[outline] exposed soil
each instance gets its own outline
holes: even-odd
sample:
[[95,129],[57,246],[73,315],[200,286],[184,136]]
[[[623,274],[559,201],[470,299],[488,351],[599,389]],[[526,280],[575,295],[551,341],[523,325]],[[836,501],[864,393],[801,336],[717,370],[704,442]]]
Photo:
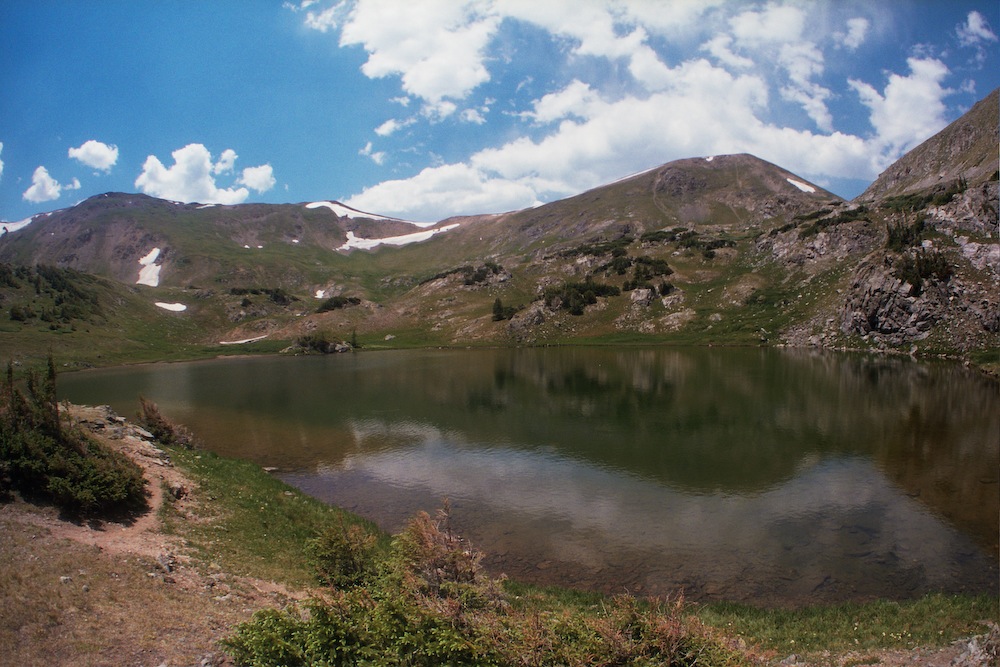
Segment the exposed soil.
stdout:
[[[151,443],[148,434],[102,408],[68,407],[70,419],[93,431],[96,438],[127,454],[141,466],[149,483],[149,511],[132,521],[95,524],[68,522],[53,509],[18,501],[0,505],[0,634],[0,663],[13,665],[204,666],[233,665],[218,644],[236,623],[249,619],[255,610],[278,607],[308,596],[308,591],[290,591],[276,583],[232,575],[213,563],[204,564],[187,557],[184,538],[165,532],[160,512],[169,493],[172,512],[190,521],[199,521],[198,505],[201,501],[196,484],[171,464],[167,455]],[[773,664],[790,665],[966,667],[995,664],[1000,632],[995,627],[988,640],[966,640],[945,648],[778,657]]]
[[248,619],[258,609],[284,606],[293,599],[307,596],[270,582],[231,575],[214,564],[196,563],[187,557],[184,538],[164,533],[160,512],[167,492],[175,495],[172,511],[197,522],[196,505],[199,501],[196,485],[171,464],[165,453],[152,445],[138,428],[110,417],[106,409],[70,407],[70,418],[93,430],[96,437],[115,449],[125,452],[142,467],[148,483],[150,510],[133,521],[95,524],[67,521],[54,509],[17,501],[0,506],[0,584],[3,600],[0,610],[0,663],[14,665],[130,665],[232,665],[218,645],[234,624]]

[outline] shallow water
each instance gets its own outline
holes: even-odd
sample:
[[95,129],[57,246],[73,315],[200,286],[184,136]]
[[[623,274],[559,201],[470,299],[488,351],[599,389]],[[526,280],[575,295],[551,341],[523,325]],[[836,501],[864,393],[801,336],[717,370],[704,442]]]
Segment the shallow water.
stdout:
[[1000,508],[1000,393],[996,385],[957,366],[861,356],[750,349],[559,349],[382,352],[322,357],[235,359],[93,371],[60,376],[60,395],[76,402],[110,404],[122,414],[135,414],[138,394],[156,401],[165,415],[192,428],[215,452],[275,467],[282,478],[315,496],[362,514],[394,532],[418,509],[432,511],[449,497],[455,525],[488,554],[487,565],[517,578],[604,590],[667,595],[683,590],[689,599],[727,599],[761,604],[794,605],[876,597],[906,598],[932,591],[996,592]]

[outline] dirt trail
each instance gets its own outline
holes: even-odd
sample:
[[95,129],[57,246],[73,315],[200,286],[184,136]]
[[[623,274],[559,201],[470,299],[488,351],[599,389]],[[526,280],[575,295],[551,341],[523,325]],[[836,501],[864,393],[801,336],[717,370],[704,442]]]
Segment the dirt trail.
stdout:
[[197,522],[198,486],[170,463],[169,456],[153,444],[151,435],[103,407],[62,406],[64,418],[92,433],[95,438],[123,453],[140,465],[148,482],[148,511],[128,522],[76,523],[60,517],[55,509],[16,502],[0,505],[0,645],[5,647],[0,663],[23,665],[140,665],[154,667],[182,665],[231,665],[218,644],[237,622],[246,620],[259,608],[280,607],[305,596],[275,583],[231,575],[214,564],[194,563],[183,537],[163,533],[161,510],[168,494],[172,495],[170,512]]

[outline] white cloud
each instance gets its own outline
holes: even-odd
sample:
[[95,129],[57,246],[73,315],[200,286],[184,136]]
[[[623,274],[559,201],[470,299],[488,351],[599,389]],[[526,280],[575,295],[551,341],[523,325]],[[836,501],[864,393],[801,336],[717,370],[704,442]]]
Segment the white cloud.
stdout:
[[806,42],[785,43],[780,47],[778,60],[788,72],[790,84],[781,88],[781,93],[783,98],[800,104],[809,116],[822,131],[832,131],[832,117],[826,105],[826,101],[831,95],[830,91],[813,81],[813,77],[823,74],[823,55],[814,44]]
[[733,33],[738,41],[751,45],[759,46],[765,44],[792,42],[801,40],[806,21],[805,11],[797,7],[772,4],[762,11],[746,11],[732,18],[730,22]]
[[732,40],[731,36],[725,34],[721,34],[714,37],[706,43],[702,45],[701,49],[710,53],[724,65],[738,69],[748,69],[754,66],[754,61],[748,58],[737,55],[731,50]]
[[946,124],[944,98],[953,92],[940,84],[950,72],[947,66],[938,59],[910,57],[907,61],[911,73],[906,77],[891,73],[882,95],[868,83],[853,79],[848,82],[859,95],[861,102],[870,109],[870,122],[876,133],[875,142],[884,154],[883,159],[884,166],[941,129]]
[[[361,70],[367,77],[394,77],[401,86],[388,101],[405,105],[412,99],[420,107],[407,120],[388,119],[373,130],[380,137],[390,137],[412,123],[422,126],[409,149],[427,156],[414,175],[368,187],[351,199],[352,205],[411,218],[438,219],[453,214],[508,210],[567,195],[677,158],[749,151],[814,181],[875,178],[888,161],[944,125],[947,68],[936,58],[913,56],[908,75],[889,74],[883,91],[840,72],[859,66],[848,52],[889,34],[889,11],[851,3],[811,3],[792,0],[747,3],[722,0],[584,0],[427,0],[409,4],[388,0],[355,0],[337,5],[346,8],[337,26],[341,47],[363,47],[367,58]],[[455,122],[482,123],[493,102],[481,97],[521,81],[489,120],[506,117],[510,139],[467,149],[467,157],[446,163],[437,155],[433,125],[449,118]],[[871,119],[872,134],[862,137],[835,131],[836,120],[847,121],[842,110],[851,105]],[[982,16],[974,11],[957,33],[975,47],[996,37]],[[531,37],[523,42],[496,39],[518,24]],[[369,143],[359,152],[380,164],[386,157]],[[451,156],[476,130],[465,127],[462,138],[449,142]],[[552,70],[534,69],[531,58],[549,58]],[[524,69],[506,68],[523,55]],[[540,51],[524,52],[527,44],[544,44]]]
[[[237,204],[246,200],[249,195],[247,187],[219,188],[213,175],[218,175],[217,167],[230,170],[237,156],[231,149],[224,151],[218,162],[214,162],[208,149],[203,144],[190,144],[173,152],[174,165],[168,168],[155,155],[149,155],[135,184],[144,193],[161,198],[180,201],[225,204]],[[237,183],[248,186],[261,193],[275,184],[270,164],[244,169]]]
[[847,33],[836,33],[835,37],[839,42],[843,46],[850,50],[857,50],[865,40],[870,26],[869,21],[861,16],[847,20]]
[[117,146],[105,144],[95,140],[88,140],[79,147],[68,149],[68,156],[88,166],[108,173],[118,160],[119,152]]
[[400,75],[405,93],[420,98],[440,112],[440,105],[445,98],[462,99],[477,86],[489,80],[491,76],[484,64],[485,49],[499,25],[499,18],[484,12],[489,8],[488,3],[473,0],[464,2],[453,0],[425,0],[415,3],[401,3],[394,0],[372,0],[355,4],[342,28],[340,42],[342,46],[361,45],[370,54],[361,71],[370,78]]
[[307,12],[305,24],[310,28],[324,33],[335,28],[339,25],[341,9],[340,5],[336,5],[317,13],[312,11]]
[[259,193],[263,193],[273,188],[276,183],[273,173],[273,169],[270,164],[265,164],[260,166],[244,168],[241,176],[237,181],[238,184],[245,185]]
[[[38,166],[34,172],[32,178],[32,184],[23,194],[23,199],[34,203],[38,203],[55,200],[60,197],[63,186],[58,181],[51,177],[47,170],[44,166]],[[71,185],[66,189],[73,189]],[[80,185],[76,182],[77,187]]]
[[481,109],[467,108],[462,111],[460,115],[460,120],[463,122],[470,123],[478,125],[482,125],[486,123],[486,119]]
[[505,179],[492,178],[474,167],[463,164],[452,164],[426,168],[412,178],[382,182],[343,202],[349,206],[362,210],[378,210],[381,214],[393,215],[405,213],[408,219],[434,221],[440,218],[442,211],[467,212],[502,211],[515,209],[532,203],[534,194],[528,186]]
[[998,37],[991,29],[986,18],[979,11],[971,11],[967,17],[966,23],[958,26],[957,31],[960,41],[963,46],[969,46],[978,44],[984,41],[998,41]]
[[71,183],[63,186],[63,189],[68,190],[78,190],[82,187],[79,179],[74,177],[71,182]]
[[701,59],[669,69],[669,87],[645,98],[629,97],[614,101],[604,100],[584,83],[578,81],[536,102],[532,119],[559,122],[550,133],[537,141],[522,137],[495,148],[478,151],[465,162],[427,168],[412,178],[383,182],[352,198],[349,205],[411,218],[418,213],[424,219],[439,219],[453,214],[495,212],[531,206],[539,201],[570,195],[638,170],[679,158],[734,152],[749,152],[805,175],[822,174],[852,178],[864,174],[874,177],[870,145],[858,137],[835,132],[828,135],[784,128],[761,121],[757,116],[767,103],[767,86],[755,75],[736,76]]
[[234,168],[235,162],[238,156],[233,149],[227,149],[222,152],[218,161],[212,166],[212,173],[218,175],[232,172]]
[[383,137],[387,137],[393,134],[399,130],[414,124],[416,120],[411,118],[400,121],[396,119],[390,119],[381,124],[374,130],[376,134]]
[[522,113],[524,117],[530,118],[539,123],[546,123],[570,117],[586,118],[593,114],[597,106],[604,105],[598,94],[587,84],[575,79],[562,90],[547,94],[535,102],[533,111]]
[[384,162],[386,157],[386,153],[382,151],[374,151],[372,142],[368,142],[363,149],[359,150],[359,155],[368,156],[372,161],[381,166]]

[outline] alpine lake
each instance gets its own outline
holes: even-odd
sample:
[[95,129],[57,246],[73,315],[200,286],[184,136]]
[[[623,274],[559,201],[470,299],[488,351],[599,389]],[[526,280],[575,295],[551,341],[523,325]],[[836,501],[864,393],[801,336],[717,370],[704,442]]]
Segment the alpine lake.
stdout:
[[141,395],[157,403],[163,414],[193,431],[206,448],[221,455],[253,461],[302,491],[370,519],[394,533],[420,509],[432,514],[449,499],[453,526],[486,554],[486,568],[522,581],[641,595],[675,595],[698,601],[730,600],[764,606],[797,606],[879,598],[909,599],[931,592],[982,594],[997,592],[1000,509],[1000,388],[996,382],[952,363],[815,351],[771,349],[566,347],[520,349],[381,351],[325,356],[225,358],[201,362],[143,365],[61,374],[59,397],[81,404],[106,405],[133,418]]

